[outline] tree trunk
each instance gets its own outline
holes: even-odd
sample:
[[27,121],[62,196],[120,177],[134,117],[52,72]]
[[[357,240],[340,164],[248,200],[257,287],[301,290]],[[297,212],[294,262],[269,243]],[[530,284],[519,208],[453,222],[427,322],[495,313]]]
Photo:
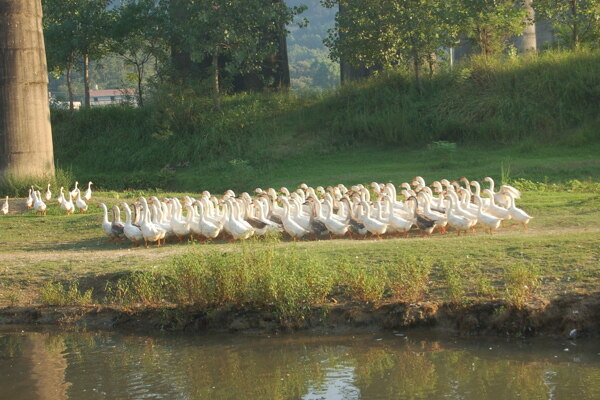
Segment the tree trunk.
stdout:
[[86,53],[83,57],[83,67],[84,89],[84,106],[88,108],[90,107],[90,100],[89,77],[89,57]]
[[72,65],[70,62],[67,66],[66,71],[66,77],[68,92],[69,104],[69,108],[72,112],[74,109],[74,103],[72,86],[71,77]]
[[137,89],[138,105],[139,107],[143,107],[143,90],[142,86],[143,76],[143,67],[138,65],[136,65],[137,77],[137,81],[138,91]]
[[0,0],[0,175],[22,178],[40,177],[54,174],[53,148],[48,93],[48,77],[42,26],[42,9],[40,0]]
[[570,0],[571,15],[573,20],[572,33],[573,47],[578,49],[579,45],[579,23],[577,19],[578,17],[577,1],[575,0]]
[[219,111],[221,111],[220,96],[219,73],[219,57],[217,52],[215,52],[212,57],[213,71],[213,97],[215,108]]
[[533,0],[524,0],[523,5],[524,8],[527,13],[525,24],[526,24],[520,43],[521,44],[520,48],[521,52],[525,53],[530,52],[537,52],[537,38],[535,20],[535,13],[534,9],[532,5]]

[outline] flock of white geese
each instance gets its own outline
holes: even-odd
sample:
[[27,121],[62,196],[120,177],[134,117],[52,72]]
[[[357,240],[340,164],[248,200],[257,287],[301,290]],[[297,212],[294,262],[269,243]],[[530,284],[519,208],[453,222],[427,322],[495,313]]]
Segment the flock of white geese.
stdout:
[[532,217],[514,204],[522,195],[512,186],[503,185],[495,193],[493,178],[483,179],[491,185],[482,192],[481,183],[463,178],[454,182],[443,179],[428,186],[422,177],[416,177],[413,182],[400,184],[402,200],[398,200],[396,188],[392,183],[381,184],[374,182],[367,186],[357,185],[348,188],[343,185],[314,188],[302,183],[293,193],[284,187],[277,191],[272,188],[266,190],[256,189],[254,198],[245,192],[237,196],[229,189],[220,199],[206,191],[197,199],[191,197],[158,199],[141,197],[130,206],[127,202],[119,203],[125,214],[125,221],[121,221],[121,209],[118,204],[112,207],[112,222],[108,216],[108,208],[102,202],[97,206],[103,209],[102,229],[111,241],[128,239],[134,245],[155,243],[160,247],[168,239],[181,241],[193,237],[200,240],[210,240],[220,237],[239,241],[273,232],[286,233],[294,240],[305,237],[320,238],[373,236],[379,238],[383,235],[407,235],[415,225],[423,235],[431,235],[435,229],[444,235],[450,227],[459,234],[474,231],[477,224],[491,234],[500,227],[503,221],[510,220],[526,228]]
[[[65,195],[64,187],[61,187],[59,194],[56,199],[62,211],[69,215],[74,213],[76,209],[81,213],[86,213],[88,209],[88,203],[91,199],[92,195],[91,185],[94,183],[90,181],[86,190],[82,193],[80,188],[78,187],[79,183],[75,181],[75,187]],[[28,197],[25,200],[26,208],[35,210],[36,214],[45,216],[47,211],[47,203],[52,200],[51,184],[48,184],[47,189],[43,196],[39,190],[35,190],[33,186],[29,189]],[[9,197],[6,196],[0,212],[6,216],[9,212]]]

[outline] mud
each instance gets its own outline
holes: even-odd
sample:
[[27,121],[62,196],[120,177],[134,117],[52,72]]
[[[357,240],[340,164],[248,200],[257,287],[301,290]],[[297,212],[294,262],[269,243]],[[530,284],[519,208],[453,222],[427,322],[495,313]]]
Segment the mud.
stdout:
[[332,333],[395,330],[417,327],[427,327],[463,335],[487,335],[520,336],[554,335],[565,337],[600,337],[600,292],[592,294],[567,295],[551,300],[538,300],[518,308],[501,301],[496,301],[460,304],[425,302],[416,304],[390,303],[377,305],[351,304],[315,307],[305,319],[291,323],[281,320],[271,312],[246,310],[231,310],[209,311],[193,308],[136,308],[132,309],[109,307],[10,307],[0,309],[0,325],[16,324],[21,325],[50,325],[98,328],[116,330],[159,330],[205,332],[272,333],[284,331],[309,330],[313,332]]

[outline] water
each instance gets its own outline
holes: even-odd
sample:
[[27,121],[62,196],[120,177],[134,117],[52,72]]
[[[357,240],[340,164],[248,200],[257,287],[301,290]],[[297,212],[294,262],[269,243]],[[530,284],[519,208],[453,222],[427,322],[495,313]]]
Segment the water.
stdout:
[[216,336],[159,334],[149,335],[107,332],[79,332],[19,330],[0,330],[0,399],[199,399],[406,399],[600,399],[600,340],[576,341],[541,339],[523,341],[494,338],[458,338],[413,331],[386,334],[343,336],[310,336],[301,334],[257,337],[221,335]]

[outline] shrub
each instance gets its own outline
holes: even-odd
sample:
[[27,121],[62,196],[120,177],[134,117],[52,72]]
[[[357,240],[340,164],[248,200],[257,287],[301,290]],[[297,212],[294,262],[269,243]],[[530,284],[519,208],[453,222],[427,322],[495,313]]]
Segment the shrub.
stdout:
[[506,299],[515,306],[519,308],[523,307],[528,299],[529,300],[537,288],[540,282],[539,269],[533,266],[522,263],[515,263],[507,266],[504,271],[504,276]]
[[420,300],[426,292],[432,265],[428,260],[422,259],[412,256],[408,256],[390,263],[387,266],[389,286],[392,297],[396,300],[401,300],[407,302],[416,302]]
[[77,281],[75,281],[68,284],[64,284],[59,282],[48,282],[42,286],[40,293],[40,298],[41,304],[51,306],[65,306],[69,305],[74,306],[92,304],[92,294],[94,290],[90,289],[82,293],[79,289]]

